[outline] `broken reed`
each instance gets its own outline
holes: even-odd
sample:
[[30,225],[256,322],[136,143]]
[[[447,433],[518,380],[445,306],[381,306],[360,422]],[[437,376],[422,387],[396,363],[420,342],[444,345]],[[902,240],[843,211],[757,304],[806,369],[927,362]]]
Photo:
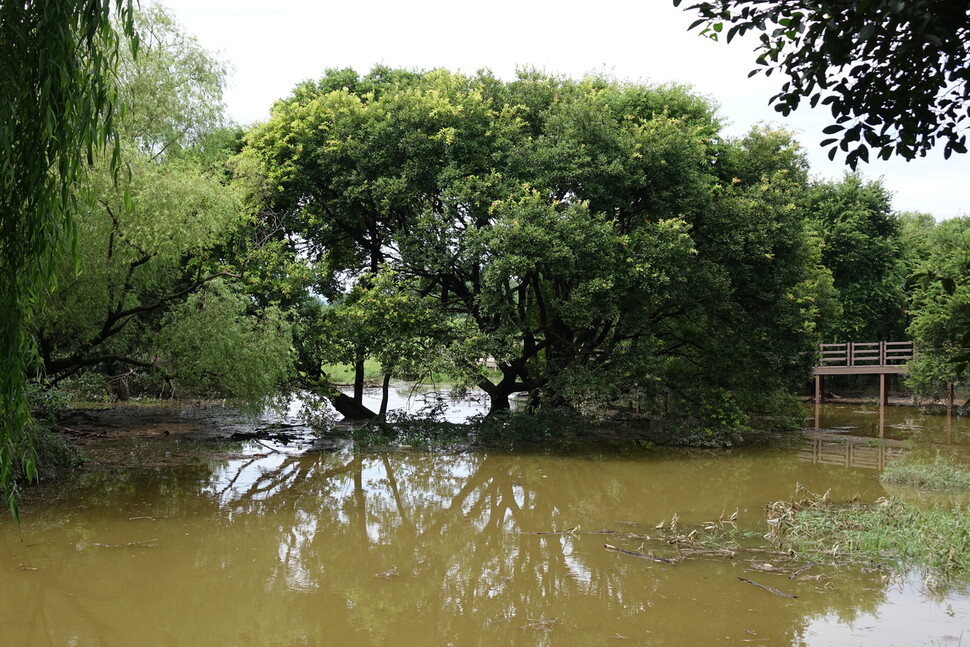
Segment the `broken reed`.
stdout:
[[890,560],[905,568],[915,567],[941,586],[958,576],[970,574],[970,509],[958,506],[948,510],[916,508],[894,498],[881,498],[873,504],[849,503],[831,503],[826,495],[820,496],[809,493],[799,501],[780,501],[767,506],[769,533],[765,536],[779,546],[806,554],[824,554],[845,559],[881,561]]

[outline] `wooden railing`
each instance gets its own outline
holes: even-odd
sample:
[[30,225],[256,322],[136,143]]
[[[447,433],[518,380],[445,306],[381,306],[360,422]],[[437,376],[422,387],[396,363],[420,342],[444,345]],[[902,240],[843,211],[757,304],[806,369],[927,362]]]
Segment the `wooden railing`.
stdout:
[[857,342],[833,344],[820,344],[819,353],[819,367],[860,367],[903,366],[913,358],[914,348],[912,341],[905,342]]
[[842,375],[858,375],[873,374],[880,376],[880,390],[879,403],[884,404],[888,403],[887,376],[895,374],[908,374],[908,363],[914,356],[914,342],[855,342],[835,344],[820,344],[817,364],[813,370],[815,378],[815,402],[820,403],[824,400],[823,376]]

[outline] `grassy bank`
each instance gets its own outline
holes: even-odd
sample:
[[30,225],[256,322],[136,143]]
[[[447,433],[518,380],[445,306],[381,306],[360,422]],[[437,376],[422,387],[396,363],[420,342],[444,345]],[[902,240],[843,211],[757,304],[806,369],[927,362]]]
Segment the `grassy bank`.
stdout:
[[[354,383],[355,377],[354,367],[351,365],[329,364],[322,367],[331,382],[336,385],[350,385]],[[383,370],[379,362],[372,360],[366,360],[364,364],[364,382],[372,385],[381,384],[383,377]],[[439,386],[452,385],[459,381],[455,377],[440,373],[434,373],[424,378],[422,382],[428,384],[434,384]],[[490,377],[497,378],[501,376],[500,372],[495,370],[486,372]]]
[[[322,367],[325,373],[333,384],[340,385],[344,385],[353,384],[355,379],[355,370],[353,365],[344,365],[333,364]],[[364,378],[366,383],[379,383],[383,376],[382,369],[379,363],[373,360],[366,360],[364,364]]]

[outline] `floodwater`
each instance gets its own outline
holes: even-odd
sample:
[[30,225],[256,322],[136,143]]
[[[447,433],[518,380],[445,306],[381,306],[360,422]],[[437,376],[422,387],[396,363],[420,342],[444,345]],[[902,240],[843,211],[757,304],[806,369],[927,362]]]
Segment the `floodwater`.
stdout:
[[[913,447],[936,447],[962,455],[970,442],[970,420],[921,415],[915,409],[827,405],[808,412],[806,438],[780,447],[707,452],[631,448],[509,451],[487,450],[436,451],[356,449],[351,441],[320,441],[284,419],[279,436],[243,442],[224,439],[234,429],[260,429],[219,411],[110,412],[88,422],[79,437],[91,443],[93,466],[69,484],[31,489],[20,526],[0,517],[0,644],[5,646],[252,646],[692,645],[970,645],[970,597],[964,589],[936,595],[914,574],[898,574],[886,565],[812,567],[790,580],[805,560],[776,552],[765,540],[764,504],[792,497],[798,484],[840,501],[857,495],[868,502],[886,494],[877,479],[880,467]],[[707,522],[750,530],[749,548],[732,557],[698,554],[659,539],[675,515],[680,536]],[[605,548],[607,544],[626,551],[684,561],[668,564]],[[795,597],[784,597],[738,579],[744,578]]]

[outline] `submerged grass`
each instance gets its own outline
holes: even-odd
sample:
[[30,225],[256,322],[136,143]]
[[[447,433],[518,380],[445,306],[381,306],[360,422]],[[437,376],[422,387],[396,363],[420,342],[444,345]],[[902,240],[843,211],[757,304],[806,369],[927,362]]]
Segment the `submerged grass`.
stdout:
[[959,463],[951,457],[937,455],[931,460],[904,457],[891,462],[880,476],[880,480],[885,484],[901,485],[916,488],[921,490],[942,492],[949,491],[970,491],[970,469]]
[[768,506],[769,537],[777,546],[808,554],[825,555],[859,561],[879,561],[890,560],[905,568],[918,568],[930,582],[943,587],[955,579],[961,579],[970,574],[970,508],[934,509],[921,509],[894,498],[882,498],[872,504],[830,502],[827,497],[810,494],[798,501],[779,501]]

